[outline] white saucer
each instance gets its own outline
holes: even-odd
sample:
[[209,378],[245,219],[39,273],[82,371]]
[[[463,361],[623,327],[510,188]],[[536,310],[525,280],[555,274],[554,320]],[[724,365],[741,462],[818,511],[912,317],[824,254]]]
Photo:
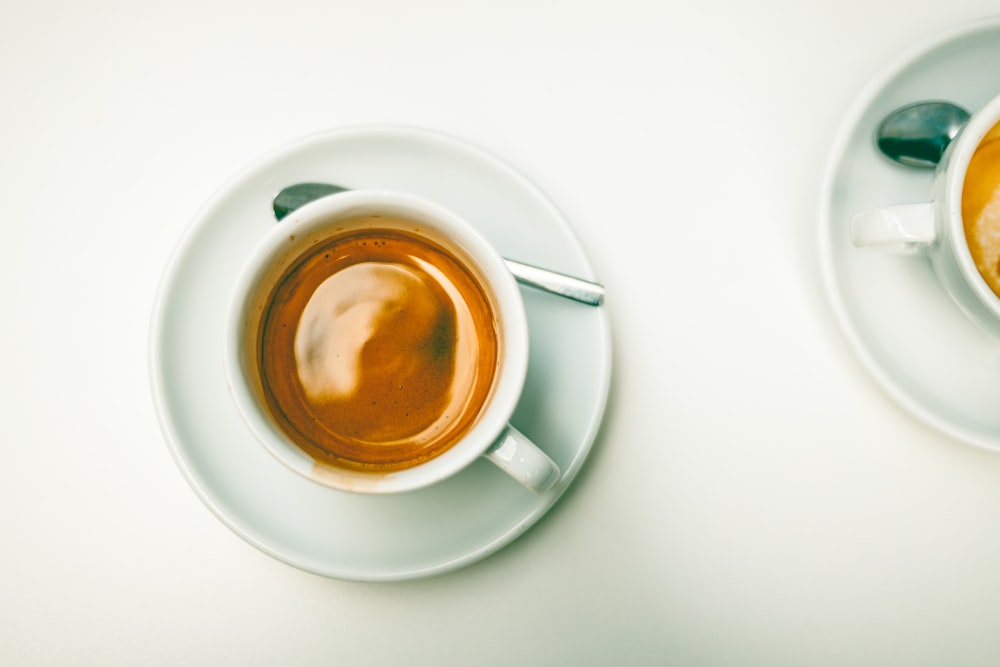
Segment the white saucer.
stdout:
[[511,422],[546,450],[564,472],[559,484],[545,495],[536,496],[483,460],[445,482],[416,492],[387,496],[362,496],[332,490],[303,479],[273,459],[255,440],[241,421],[227,391],[221,356],[224,318],[232,287],[242,262],[262,233],[274,225],[271,200],[284,185],[306,181],[330,182],[352,188],[375,187],[412,192],[439,201],[476,223],[503,255],[589,279],[596,277],[564,217],[535,186],[495,157],[463,142],[433,132],[401,127],[359,127],[310,136],[265,157],[227,184],[200,212],[170,259],[157,300],[151,335],[151,370],[154,400],[166,439],[183,474],[208,507],[231,529],[262,551],[299,568],[326,576],[359,580],[396,580],[435,574],[469,564],[494,552],[523,533],[552,507],[577,474],[591,449],[605,409],[611,373],[610,331],[607,311],[523,288],[530,329],[530,363],[526,390]]
[[891,110],[910,102],[928,99],[950,100],[973,112],[1000,92],[996,66],[1000,61],[1000,19],[990,19],[963,26],[909,52],[865,89],[843,124],[833,150],[825,178],[821,208],[820,253],[825,283],[836,315],[849,342],[871,374],[896,401],[922,421],[963,442],[1000,451],[1000,342],[967,319],[938,285],[926,260],[888,255],[852,247],[848,237],[848,222],[855,211],[882,205],[928,201],[932,172],[900,166],[877,154],[872,137],[878,122]]

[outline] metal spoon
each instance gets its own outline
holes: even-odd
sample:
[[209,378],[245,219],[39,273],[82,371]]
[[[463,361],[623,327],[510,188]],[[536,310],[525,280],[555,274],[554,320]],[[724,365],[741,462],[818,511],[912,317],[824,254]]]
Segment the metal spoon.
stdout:
[[969,119],[969,113],[954,104],[942,101],[921,101],[904,106],[887,115],[877,129],[875,139],[877,147],[888,158],[907,166],[933,168],[938,164],[946,147]]
[[[585,304],[597,306],[602,303],[604,296],[604,287],[598,284],[556,272],[511,260],[505,259],[505,263],[518,282],[547,292],[572,299]],[[290,213],[309,202],[324,196],[348,190],[339,186],[320,183],[299,183],[284,188],[273,199],[274,216],[280,221]]]

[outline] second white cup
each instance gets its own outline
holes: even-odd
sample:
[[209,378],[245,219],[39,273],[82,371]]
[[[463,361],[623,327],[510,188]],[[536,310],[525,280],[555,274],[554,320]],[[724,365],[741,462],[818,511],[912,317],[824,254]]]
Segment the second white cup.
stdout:
[[854,246],[873,248],[895,254],[908,254],[929,258],[939,281],[947,292],[966,315],[990,332],[1000,336],[1000,297],[995,293],[977,267],[967,241],[962,212],[963,192],[970,161],[988,133],[1000,122],[1000,97],[996,97],[972,116],[966,125],[949,145],[936,169],[929,201],[881,207],[860,212],[851,220],[851,239]]

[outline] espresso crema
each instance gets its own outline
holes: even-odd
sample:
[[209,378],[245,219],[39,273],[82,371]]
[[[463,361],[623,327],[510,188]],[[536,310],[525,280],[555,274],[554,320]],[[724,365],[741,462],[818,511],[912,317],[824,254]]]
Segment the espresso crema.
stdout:
[[388,471],[408,468],[435,457],[452,446],[475,423],[491,392],[498,361],[498,330],[488,294],[462,262],[445,249],[414,233],[400,231],[395,223],[384,228],[356,231],[316,246],[294,262],[277,283],[261,320],[257,350],[264,398],[274,419],[296,444],[315,459],[351,469]]
[[967,243],[972,257],[980,273],[995,293],[1000,297],[1000,123],[991,129],[981,141],[974,153],[967,168],[962,195],[962,217]]

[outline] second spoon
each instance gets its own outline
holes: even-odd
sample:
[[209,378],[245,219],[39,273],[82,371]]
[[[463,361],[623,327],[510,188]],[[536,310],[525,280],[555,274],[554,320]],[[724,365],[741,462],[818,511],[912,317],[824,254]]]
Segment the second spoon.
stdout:
[[908,166],[933,168],[938,164],[947,146],[969,119],[969,113],[954,104],[941,101],[922,101],[903,106],[888,114],[876,130],[875,142],[879,150],[889,159]]

